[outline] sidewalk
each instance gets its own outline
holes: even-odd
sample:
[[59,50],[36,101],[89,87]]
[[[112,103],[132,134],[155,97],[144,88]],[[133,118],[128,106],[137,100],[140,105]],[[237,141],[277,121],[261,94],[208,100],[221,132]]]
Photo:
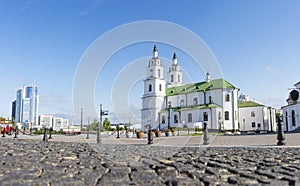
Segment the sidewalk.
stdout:
[[[214,147],[223,146],[223,147],[230,146],[276,146],[277,140],[277,134],[257,134],[255,135],[235,135],[231,136],[219,135],[210,135],[209,138],[210,146]],[[163,136],[158,138],[154,137],[152,146],[174,146],[178,147],[191,146],[203,146],[203,136],[181,136],[165,137]],[[119,139],[116,138],[116,135],[109,135],[105,133],[101,133],[101,140],[103,144],[147,144],[147,134],[142,139],[138,139],[134,137],[130,138],[126,138],[125,135],[121,135]],[[86,134],[82,134],[80,135],[52,135],[52,139],[47,140],[50,141],[69,142],[92,143],[96,143],[96,134],[90,134],[88,139],[86,139]],[[285,140],[286,146],[300,146],[300,133],[292,133],[288,134],[285,134]],[[44,135],[24,135],[20,134],[17,139],[25,139],[38,140],[42,141]],[[13,138],[14,135],[10,136],[6,136],[5,138]]]

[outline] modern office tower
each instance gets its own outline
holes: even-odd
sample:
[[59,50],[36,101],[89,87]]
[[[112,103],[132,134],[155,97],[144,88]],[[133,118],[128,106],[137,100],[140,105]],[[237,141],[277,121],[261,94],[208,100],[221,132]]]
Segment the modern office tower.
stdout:
[[11,120],[14,121],[15,121],[16,115],[16,101],[15,99],[12,103],[12,107]]
[[34,85],[30,86],[25,86],[17,91],[16,103],[15,110],[15,121],[27,124],[36,125],[38,124],[38,115],[39,101],[38,88]]
[[22,91],[21,89],[17,91],[16,98],[16,102],[15,117],[15,122],[21,122],[22,118],[21,119],[22,113]]

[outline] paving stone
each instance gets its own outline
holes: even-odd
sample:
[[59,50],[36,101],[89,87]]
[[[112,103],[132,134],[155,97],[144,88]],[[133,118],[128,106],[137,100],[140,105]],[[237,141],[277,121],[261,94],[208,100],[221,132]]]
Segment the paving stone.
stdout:
[[84,143],[72,143],[54,142],[42,143],[32,140],[14,140],[7,138],[4,140],[0,138],[0,185],[112,185],[226,185],[230,184],[253,185],[267,184],[272,185],[300,185],[300,148],[263,148],[237,147],[233,148],[217,147],[200,148],[188,147],[184,148],[142,145],[126,145],[122,144],[100,145],[95,146]]

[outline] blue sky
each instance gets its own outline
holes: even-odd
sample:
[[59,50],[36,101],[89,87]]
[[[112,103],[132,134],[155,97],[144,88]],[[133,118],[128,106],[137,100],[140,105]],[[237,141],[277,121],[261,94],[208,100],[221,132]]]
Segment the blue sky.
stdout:
[[[72,95],[73,81],[77,67],[82,56],[92,42],[105,33],[118,26],[135,21],[150,20],[169,21],[183,26],[192,31],[205,41],[212,51],[220,64],[225,79],[240,88],[240,92],[249,95],[251,99],[278,108],[284,105],[289,91],[293,84],[299,81],[300,53],[300,21],[299,1],[264,0],[226,1],[180,1],[100,0],[91,1],[79,0],[51,0],[40,1],[36,0],[18,1],[2,0],[0,4],[0,59],[1,69],[0,116],[8,117],[11,113],[11,103],[15,98],[17,89],[34,81],[39,88],[40,96],[40,113],[73,116]],[[147,43],[134,45],[121,51],[111,58],[98,78],[95,88],[95,104],[103,103],[105,107],[111,111],[109,91],[105,91],[111,84],[121,69],[135,59],[151,55],[153,43]],[[190,58],[178,50],[179,63],[191,77],[193,81],[202,81],[204,77],[204,72],[194,69],[190,62]],[[140,81],[133,88],[129,99],[133,110],[138,111],[142,93]],[[174,47],[163,45],[158,42],[160,56],[171,59]],[[112,120],[116,121],[114,117],[110,116]],[[123,37],[127,37],[125,32]]]

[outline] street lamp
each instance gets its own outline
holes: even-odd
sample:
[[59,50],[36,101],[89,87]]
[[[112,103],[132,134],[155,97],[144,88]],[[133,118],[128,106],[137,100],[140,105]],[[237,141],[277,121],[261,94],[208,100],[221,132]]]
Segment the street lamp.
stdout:
[[100,129],[102,121],[102,104],[100,104],[100,115],[99,122],[97,128],[97,143],[100,143],[101,142],[101,138]]
[[108,110],[102,110],[102,104],[100,104],[100,111],[99,115],[100,115],[99,121],[97,129],[97,143],[100,143],[101,141],[101,134],[100,130],[102,129],[102,116],[104,115],[108,115]]
[[80,129],[82,132],[83,119],[83,108],[81,108],[81,125]]
[[171,103],[169,100],[168,105],[168,130],[170,130],[170,113]]

